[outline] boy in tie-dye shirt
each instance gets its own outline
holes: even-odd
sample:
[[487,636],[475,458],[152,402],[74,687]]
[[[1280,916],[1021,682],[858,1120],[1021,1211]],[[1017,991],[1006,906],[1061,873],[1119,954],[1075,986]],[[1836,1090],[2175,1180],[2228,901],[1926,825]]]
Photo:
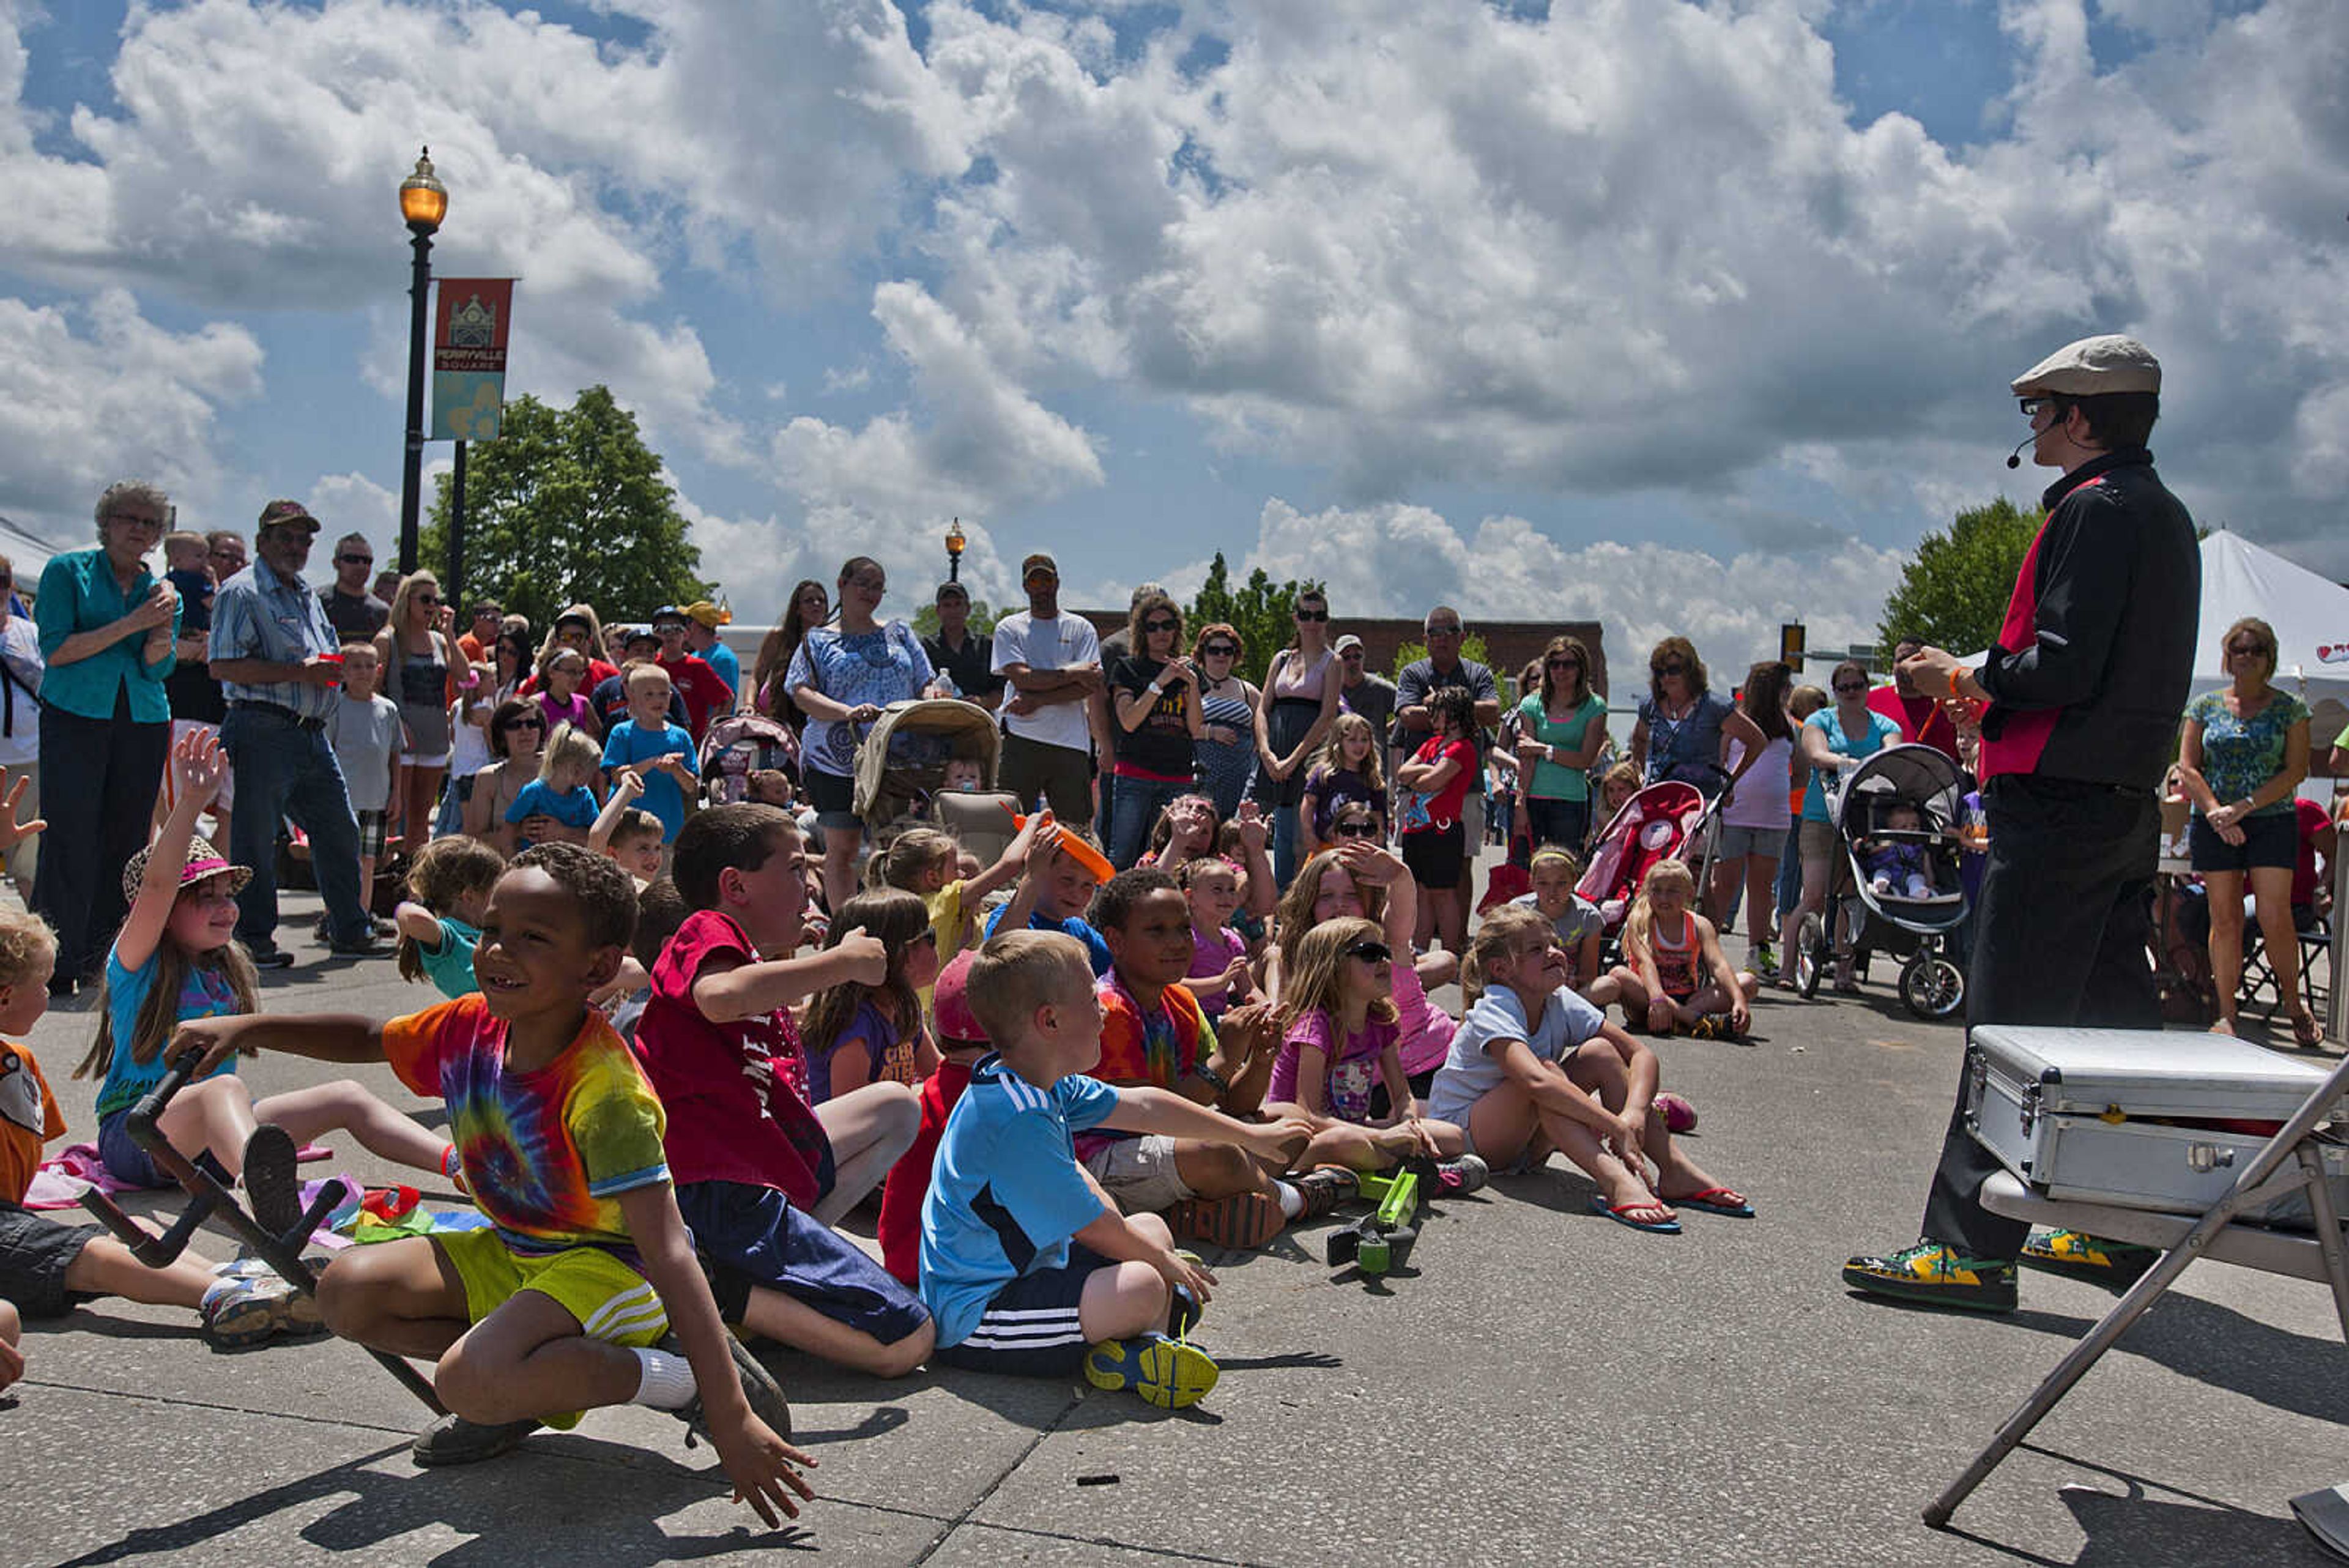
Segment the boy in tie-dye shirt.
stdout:
[[574,846],[548,843],[520,855],[492,889],[473,964],[481,992],[386,1024],[350,1015],[244,1016],[183,1024],[171,1054],[200,1046],[210,1063],[240,1048],[274,1049],[333,1062],[387,1061],[411,1090],[445,1098],[467,1185],[494,1228],[398,1240],[340,1256],[319,1281],[319,1307],[335,1333],[388,1353],[439,1358],[435,1387],[450,1412],[419,1438],[413,1452],[423,1464],[468,1463],[511,1449],[539,1425],[572,1426],[582,1407],[630,1402],[673,1410],[712,1438],[738,1492],[771,1524],[812,1491],[792,1466],[812,1462],[787,1442],[789,1410],[772,1379],[723,1327],[677,1207],[663,1151],[662,1107],[631,1054],[587,999],[615,979],[636,917],[635,885],[616,863]]

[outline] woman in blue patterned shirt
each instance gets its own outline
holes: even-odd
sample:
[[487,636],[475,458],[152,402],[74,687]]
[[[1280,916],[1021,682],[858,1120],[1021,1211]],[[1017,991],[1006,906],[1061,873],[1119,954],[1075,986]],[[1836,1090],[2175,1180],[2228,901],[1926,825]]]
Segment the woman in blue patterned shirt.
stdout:
[[2271,684],[2279,656],[2276,633],[2262,618],[2244,618],[2229,628],[2220,644],[2229,686],[2197,698],[2187,710],[2180,740],[2179,777],[2194,809],[2189,834],[2191,863],[2205,883],[2210,919],[2209,954],[2219,1008],[2214,1033],[2235,1033],[2237,998],[2244,949],[2243,894],[2248,882],[2280,994],[2290,999],[2295,1040],[2303,1047],[2317,1044],[2322,1030],[2299,988],[2297,940],[2289,902],[2297,847],[2294,794],[2309,768],[2311,713],[2301,699]]

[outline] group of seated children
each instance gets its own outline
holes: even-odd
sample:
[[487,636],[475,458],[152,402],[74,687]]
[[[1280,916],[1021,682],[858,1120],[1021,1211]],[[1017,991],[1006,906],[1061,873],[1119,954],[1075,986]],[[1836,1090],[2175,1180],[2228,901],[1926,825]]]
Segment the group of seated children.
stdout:
[[[101,1152],[119,1181],[162,1185],[120,1121],[170,1057],[202,1057],[160,1130],[242,1184],[264,1225],[297,1222],[296,1144],[339,1127],[382,1157],[459,1180],[492,1226],[349,1249],[326,1266],[312,1304],[254,1264],[142,1269],[116,1243],[2,1206],[5,1296],[38,1314],[100,1292],[194,1306],[221,1345],[324,1328],[387,1353],[431,1359],[446,1415],[415,1441],[420,1463],[469,1463],[605,1403],[667,1407],[712,1440],[739,1495],[771,1522],[810,1493],[783,1395],[739,1336],[754,1334],[885,1377],[930,1364],[1064,1376],[1180,1407],[1213,1387],[1216,1365],[1191,1338],[1216,1280],[1181,1241],[1246,1249],[1354,1195],[1358,1174],[1424,1157],[1454,1193],[1561,1150],[1599,1185],[1598,1210],[1642,1231],[1677,1230],[1675,1208],[1753,1212],[1675,1147],[1654,1056],[1573,990],[1573,954],[1543,907],[1500,909],[1478,931],[1464,978],[1474,1002],[1459,1025],[1429,1002],[1408,942],[1415,914],[1410,875],[1372,836],[1338,832],[1296,878],[1260,964],[1227,922],[1238,906],[1232,867],[1212,851],[1097,881],[1059,826],[1032,818],[992,868],[965,863],[947,836],[901,841],[879,857],[879,889],[846,902],[809,951],[810,858],[789,813],[750,802],[700,811],[673,836],[669,876],[640,889],[616,849],[543,841],[511,860],[465,839],[419,856],[400,919],[404,972],[430,979],[449,1000],[402,1019],[258,1013],[230,898],[242,877],[192,832],[223,771],[214,741],[192,735],[171,758],[178,804],[131,874],[132,909],[114,947],[98,1047]],[[233,1072],[237,1055],[262,1049],[339,1064],[386,1063],[407,1088],[447,1105],[447,1143],[351,1082],[253,1101]],[[3,1177],[17,1197],[56,1114],[27,1054],[8,1047]],[[48,949],[35,921],[0,933],[0,1032],[39,1015]],[[1718,956],[1708,928],[1655,887],[1651,951]],[[832,1227],[877,1192],[880,1262]],[[977,900],[1009,884],[974,949]]]

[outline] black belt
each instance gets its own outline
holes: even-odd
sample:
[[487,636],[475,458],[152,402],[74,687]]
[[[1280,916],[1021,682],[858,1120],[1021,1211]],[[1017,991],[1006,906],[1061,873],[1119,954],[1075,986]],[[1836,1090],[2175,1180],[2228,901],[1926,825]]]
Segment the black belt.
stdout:
[[326,722],[324,718],[305,716],[286,705],[263,701],[243,700],[228,703],[230,709],[256,711],[270,714],[307,732],[323,732]]

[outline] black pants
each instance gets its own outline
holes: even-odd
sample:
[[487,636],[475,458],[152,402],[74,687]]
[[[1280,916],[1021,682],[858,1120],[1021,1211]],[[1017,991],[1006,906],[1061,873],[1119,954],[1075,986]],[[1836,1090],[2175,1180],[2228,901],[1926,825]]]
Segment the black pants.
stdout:
[[[2162,1018],[2150,966],[2148,901],[2158,860],[2158,812],[2151,793],[2023,775],[2002,775],[1984,792],[1990,846],[1974,933],[1969,988],[1968,1027],[1996,1023],[2158,1030]],[[1989,1212],[1978,1201],[1981,1185],[2002,1167],[1962,1124],[1966,1073],[1961,1065],[1959,1091],[1925,1210],[1921,1233],[1975,1259],[2012,1260],[2019,1256],[2029,1226]]]
[[42,708],[39,723],[45,822],[31,906],[51,924],[57,937],[57,975],[77,979],[98,971],[128,909],[119,882],[126,862],[146,844],[169,753],[171,722],[135,722],[129,717],[128,691],[119,690],[114,717],[101,720],[71,713],[54,704]]

